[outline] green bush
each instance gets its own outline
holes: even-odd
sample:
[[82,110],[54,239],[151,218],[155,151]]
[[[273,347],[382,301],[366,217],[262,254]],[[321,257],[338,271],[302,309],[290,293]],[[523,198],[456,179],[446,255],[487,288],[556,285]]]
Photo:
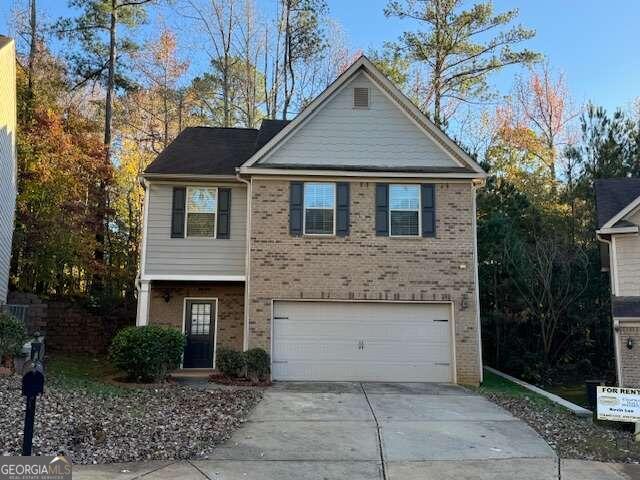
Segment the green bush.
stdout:
[[216,355],[216,369],[224,375],[228,377],[239,377],[244,374],[245,366],[245,360],[242,353],[228,348],[218,348]]
[[109,353],[110,358],[115,367],[126,373],[128,379],[134,381],[149,382],[163,379],[168,371],[179,367],[184,349],[186,340],[184,335],[176,329],[171,327],[151,326],[128,327],[121,330],[117,333],[112,342]]
[[0,362],[6,357],[12,357],[19,354],[27,338],[25,328],[22,322],[10,315],[5,313],[0,313]]
[[254,348],[245,351],[243,355],[246,366],[247,376],[252,380],[262,381],[267,379],[270,372],[270,356],[263,348]]

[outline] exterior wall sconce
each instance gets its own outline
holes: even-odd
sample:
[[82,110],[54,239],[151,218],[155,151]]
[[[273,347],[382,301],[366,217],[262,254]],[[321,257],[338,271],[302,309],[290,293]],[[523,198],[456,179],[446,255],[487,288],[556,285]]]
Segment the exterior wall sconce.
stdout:
[[634,341],[632,337],[629,337],[627,340],[627,341],[626,345],[628,349],[632,349],[634,346]]
[[468,306],[468,298],[467,294],[463,294],[460,301],[460,310],[466,310]]
[[172,297],[170,292],[171,291],[167,290],[163,293],[162,299],[163,298],[166,303],[169,303]]

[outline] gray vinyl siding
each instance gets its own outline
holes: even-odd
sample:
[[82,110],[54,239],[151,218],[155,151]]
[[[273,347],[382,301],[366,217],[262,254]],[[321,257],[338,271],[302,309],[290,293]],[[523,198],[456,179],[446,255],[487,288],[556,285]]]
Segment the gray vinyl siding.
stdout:
[[[619,290],[616,294],[619,296],[640,296],[640,234],[622,234],[616,236],[615,240],[616,248],[617,274],[618,278]],[[637,225],[640,225],[640,212],[626,219]]]
[[[344,166],[374,166],[378,167],[393,166],[419,167],[430,166],[443,167],[460,166],[438,145],[429,137],[364,74],[360,73],[344,86],[311,118],[297,131],[264,159],[259,163],[264,164],[294,164],[307,165],[330,164]],[[370,89],[370,108],[353,108],[353,87],[365,87]]]
[[14,43],[9,42],[0,48],[0,304],[6,302],[10,266],[12,239],[14,224],[17,174],[15,141],[16,129],[16,91]]
[[172,191],[174,185],[150,183],[148,191],[148,210],[144,275],[227,275],[236,276],[245,274],[247,205],[246,200],[246,187],[237,184],[213,185],[209,186],[231,187],[231,212],[230,239],[189,238],[171,238]]

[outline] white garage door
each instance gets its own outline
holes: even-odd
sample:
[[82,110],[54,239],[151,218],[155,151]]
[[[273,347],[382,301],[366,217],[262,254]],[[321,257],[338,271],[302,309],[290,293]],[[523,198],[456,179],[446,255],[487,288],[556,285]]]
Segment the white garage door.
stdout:
[[357,381],[415,381],[448,382],[453,381],[450,304],[423,304],[391,303],[274,301],[272,375],[275,380]]

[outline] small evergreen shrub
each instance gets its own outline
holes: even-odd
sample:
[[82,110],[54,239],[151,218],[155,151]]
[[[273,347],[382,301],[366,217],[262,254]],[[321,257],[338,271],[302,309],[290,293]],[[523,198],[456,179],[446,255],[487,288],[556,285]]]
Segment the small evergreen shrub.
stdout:
[[242,353],[228,348],[218,348],[216,355],[216,369],[224,375],[228,377],[239,377],[244,374],[245,366],[245,360]]
[[109,353],[110,358],[115,367],[124,372],[130,381],[150,382],[164,379],[168,371],[179,367],[186,342],[185,336],[176,328],[150,325],[139,327],[128,327],[121,330],[117,333],[112,342]]
[[0,362],[6,357],[12,357],[19,354],[27,338],[24,324],[13,316],[6,313],[0,313]]
[[245,351],[243,354],[246,366],[247,376],[254,381],[262,381],[268,379],[270,371],[270,356],[263,348],[255,348]]

